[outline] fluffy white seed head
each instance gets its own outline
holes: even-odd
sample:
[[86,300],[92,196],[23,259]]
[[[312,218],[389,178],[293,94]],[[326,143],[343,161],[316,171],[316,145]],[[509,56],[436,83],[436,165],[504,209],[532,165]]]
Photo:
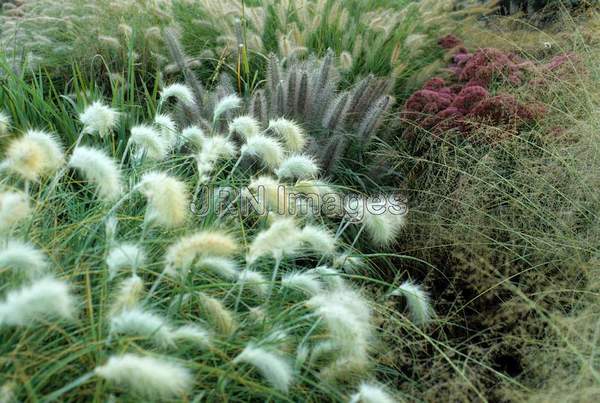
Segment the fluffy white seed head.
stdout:
[[322,284],[317,274],[313,272],[314,273],[304,272],[294,272],[283,275],[281,283],[282,283],[282,287],[285,287],[302,291],[309,295],[314,295],[319,294],[322,290]]
[[240,134],[242,138],[246,140],[256,135],[260,132],[260,126],[258,122],[253,118],[249,116],[239,116],[232,120],[232,121],[229,125],[229,133],[231,134],[235,133]]
[[234,95],[229,95],[222,98],[216,105],[213,112],[213,121],[218,120],[222,114],[228,111],[239,108],[241,104],[241,100],[238,96]]
[[278,136],[283,139],[287,150],[291,152],[301,152],[306,143],[306,136],[302,128],[294,122],[283,118],[269,121],[269,129],[273,131]]
[[430,300],[429,294],[424,290],[422,286],[408,281],[406,281],[390,294],[396,296],[401,296],[405,298],[412,322],[419,326],[425,325],[431,321],[434,312]]
[[152,127],[145,125],[139,125],[131,128],[130,142],[136,147],[136,158],[142,158],[142,155],[151,160],[158,161],[163,160],[167,156],[169,149],[169,144],[163,137],[160,132],[157,131]]
[[298,155],[293,155],[286,158],[275,172],[279,178],[288,178],[309,179],[317,176],[319,169],[313,157],[303,154]]
[[37,181],[44,172],[45,168],[45,155],[44,148],[35,141],[29,138],[22,136],[11,141],[5,153],[5,159],[2,166],[6,168],[12,173],[21,177],[25,180],[33,181]]
[[31,129],[26,132],[24,136],[25,138],[30,140],[40,146],[44,154],[42,163],[43,165],[43,175],[50,175],[57,171],[65,162],[64,151],[62,145],[55,135],[44,131]]
[[289,362],[277,354],[259,347],[249,345],[232,361],[235,363],[246,363],[256,367],[263,377],[275,388],[283,392],[287,392],[292,381],[293,377],[293,371]]
[[205,256],[215,256],[226,257],[230,256],[236,252],[238,248],[238,244],[232,236],[221,232],[208,230],[199,232],[182,238],[168,248],[165,258],[165,273],[171,275],[179,274],[185,276],[198,258]]
[[181,134],[183,142],[192,144],[195,148],[202,149],[203,144],[206,139],[206,136],[202,129],[196,126],[190,126],[184,129],[183,129]]
[[69,291],[69,287],[66,282],[47,277],[39,280],[33,283],[9,292],[0,304],[0,325],[17,326],[29,325],[40,321],[44,321],[50,318],[55,319],[71,319],[75,312],[75,300]]
[[120,171],[115,161],[107,155],[104,151],[84,146],[80,146],[75,149],[69,161],[69,166],[80,171],[87,181],[91,182],[97,186],[97,193],[100,198],[106,201],[114,201],[118,199],[122,192],[122,183]]
[[388,245],[395,240],[398,234],[405,223],[406,213],[405,206],[401,205],[397,199],[393,196],[387,196],[385,197],[377,197],[365,199],[360,199],[356,205],[353,204],[346,207],[346,211],[355,218],[359,218],[364,225],[367,232],[374,244],[382,246]]
[[111,306],[111,316],[123,310],[130,309],[136,306],[138,303],[144,290],[144,285],[142,279],[134,273],[132,276],[122,281],[116,293],[116,295]]
[[157,314],[133,307],[133,308],[123,310],[110,317],[110,333],[113,335],[124,335],[144,338],[163,348],[174,346],[174,341],[172,335],[173,330],[165,318]]
[[300,237],[302,243],[310,250],[325,255],[331,255],[335,250],[336,242],[332,233],[328,230],[326,228],[313,225],[307,225],[301,230]]
[[159,102],[163,103],[168,99],[172,97],[176,98],[180,102],[186,105],[190,106],[194,106],[195,102],[193,94],[191,90],[188,86],[179,83],[175,83],[166,87],[162,90],[160,94],[160,98]]
[[148,205],[145,219],[156,225],[168,228],[173,228],[182,225],[188,216],[189,202],[188,194],[185,183],[163,172],[151,172],[143,175],[138,186],[139,190],[147,199]]
[[268,167],[273,170],[279,167],[283,160],[285,152],[282,146],[276,139],[258,134],[256,136],[250,137],[241,149],[242,154],[248,156],[254,156],[258,158]]
[[44,253],[30,244],[15,240],[10,240],[5,247],[0,247],[0,268],[10,268],[31,278],[37,278],[40,274],[45,272],[48,266],[47,258]]
[[224,306],[222,302],[203,293],[199,293],[197,294],[201,310],[202,316],[207,318],[207,319],[218,333],[228,336],[232,334],[237,329],[237,324],[231,312]]
[[239,268],[235,261],[227,258],[214,256],[206,256],[200,258],[198,262],[197,266],[202,269],[208,270],[221,277],[225,279],[231,280],[235,280],[239,275]]
[[103,365],[96,368],[94,373],[99,377],[127,388],[135,395],[147,398],[156,399],[157,397],[161,399],[182,398],[185,393],[191,389],[193,382],[193,377],[189,370],[178,364],[162,359],[131,354],[125,354],[121,356],[113,356]]
[[245,288],[249,288],[255,295],[259,297],[263,297],[267,295],[268,291],[268,282],[264,276],[260,273],[252,270],[246,269],[240,273],[238,280],[239,284]]
[[0,192],[0,234],[6,232],[25,219],[30,215],[31,211],[28,197],[25,193],[9,191]]
[[197,162],[198,174],[202,181],[208,181],[208,175],[214,168],[216,162],[221,159],[230,158],[235,155],[236,149],[234,145],[224,137],[216,135],[218,136],[207,137],[203,142],[201,149],[196,158]]
[[2,136],[6,134],[10,128],[11,124],[11,120],[9,115],[5,112],[4,111],[0,111],[0,136]]
[[143,249],[138,245],[127,243],[122,243],[111,248],[106,260],[109,271],[109,280],[113,279],[121,270],[129,268],[135,273],[137,268],[141,267],[145,263],[146,255]]
[[154,122],[155,126],[159,129],[160,134],[167,145],[169,150],[176,146],[178,139],[177,127],[176,124],[170,115],[166,114],[159,114],[155,116]]
[[210,344],[210,333],[201,326],[190,324],[179,327],[172,332],[172,337],[175,342],[185,341],[190,342],[199,346],[204,347],[208,347]]
[[395,403],[396,401],[393,397],[388,394],[384,389],[379,386],[373,384],[367,383],[362,383],[359,388],[358,392],[357,392],[350,397],[349,403]]
[[252,264],[261,257],[270,255],[277,260],[281,259],[284,255],[291,255],[295,253],[300,246],[300,231],[292,218],[286,218],[276,219],[269,228],[258,233],[250,245],[246,260],[248,264]]
[[109,134],[116,126],[118,121],[119,113],[115,110],[105,105],[99,101],[95,101],[84,110],[79,116],[80,121],[84,125],[83,132],[89,134],[96,134],[103,137]]
[[344,280],[341,274],[336,270],[332,268],[325,266],[319,266],[315,268],[308,270],[307,273],[314,273],[319,276],[323,283],[325,283],[330,290],[343,290],[347,288]]

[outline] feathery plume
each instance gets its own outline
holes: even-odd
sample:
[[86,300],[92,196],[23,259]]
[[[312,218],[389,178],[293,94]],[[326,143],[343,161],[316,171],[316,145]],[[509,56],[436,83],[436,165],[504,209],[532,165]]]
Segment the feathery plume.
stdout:
[[11,125],[11,121],[10,117],[6,112],[2,111],[0,111],[0,136],[1,136],[5,135],[8,131]]
[[122,184],[120,172],[118,167],[114,160],[109,157],[104,151],[84,146],[80,146],[75,149],[69,161],[69,166],[80,171],[87,180],[95,184],[98,190],[98,196],[105,201],[114,201],[118,199],[122,191]]
[[186,128],[182,130],[181,136],[184,142],[191,144],[199,149],[201,149],[203,145],[206,140],[206,137],[202,129],[196,126],[191,126]]
[[347,214],[357,219],[364,224],[366,231],[374,243],[381,246],[389,245],[397,236],[400,230],[405,225],[406,210],[405,206],[401,204],[397,198],[391,195],[384,197],[377,197],[365,199],[359,199],[356,205],[349,203],[346,207]]
[[[282,214],[285,214],[288,210],[288,201],[285,192],[285,187],[280,184],[277,180],[269,176],[264,175],[253,179],[242,194],[247,197],[251,203],[255,204],[259,213],[265,213],[272,211]],[[247,194],[246,190],[252,194],[256,195],[256,200]]]
[[346,92],[338,97],[334,103],[330,107],[323,119],[322,125],[332,131],[336,132],[342,130],[344,124],[346,107],[348,103],[349,93]]
[[105,105],[99,101],[95,101],[89,106],[79,115],[79,119],[84,126],[82,132],[88,134],[98,134],[101,138],[107,135],[116,127],[119,115],[117,111]]
[[168,228],[178,227],[184,223],[187,216],[189,205],[189,200],[185,184],[179,180],[163,172],[151,172],[143,175],[138,186],[140,191],[148,199],[148,206],[145,219],[149,222]]
[[65,161],[63,148],[60,142],[55,135],[39,130],[35,130],[31,129],[26,132],[24,136],[27,139],[32,141],[41,147],[44,155],[42,163],[43,165],[43,175],[50,175],[57,171],[64,163]]
[[268,110],[267,103],[265,95],[264,90],[257,90],[253,95],[250,103],[249,110],[254,118],[258,120],[262,124],[267,124],[268,114],[267,116]]
[[213,121],[217,121],[222,114],[233,109],[239,108],[241,104],[241,99],[237,95],[228,95],[219,100],[214,109],[213,116]]
[[14,240],[10,240],[6,246],[0,248],[0,267],[5,268],[7,267],[20,272],[31,278],[36,278],[47,269],[48,263],[45,254],[30,244]]
[[196,158],[199,178],[204,181],[208,180],[207,174],[213,170],[215,164],[219,159],[231,157],[235,154],[235,146],[224,137],[222,136],[213,136],[205,139],[202,145],[201,151],[199,153]]
[[205,329],[197,325],[189,324],[180,327],[174,330],[171,335],[174,341],[188,341],[193,343],[202,347],[208,347],[210,344],[210,336],[209,332]]
[[0,325],[17,326],[27,325],[50,318],[65,319],[69,319],[73,317],[75,310],[75,302],[74,297],[70,294],[69,287],[66,282],[47,277],[16,290],[10,291],[5,298],[0,304]]
[[293,155],[286,158],[275,172],[279,178],[288,178],[309,179],[315,177],[318,173],[319,169],[313,157],[303,154],[299,155]]
[[316,273],[300,272],[291,272],[293,273],[288,273],[282,276],[281,282],[283,287],[299,290],[308,294],[309,295],[314,295],[319,294],[322,290],[322,286],[321,282]]
[[281,119],[271,120],[268,128],[283,140],[288,151],[293,152],[301,152],[306,143],[306,135],[300,126],[291,120],[280,118]]
[[237,325],[230,311],[226,309],[222,302],[203,293],[197,293],[199,302],[203,316],[205,316],[210,324],[221,334],[227,336],[231,335],[236,330]]
[[275,139],[259,134],[257,134],[249,138],[248,137],[246,144],[243,145],[241,149],[241,154],[249,156],[257,156],[265,165],[271,169],[276,169],[282,162],[284,155],[284,151],[280,143]]
[[130,354],[125,354],[121,356],[113,356],[103,365],[95,368],[95,374],[104,379],[122,385],[137,395],[155,399],[156,398],[166,399],[180,397],[192,388],[193,378],[189,370],[175,363],[170,362],[165,359],[161,359]]
[[248,264],[252,264],[262,256],[271,255],[276,261],[280,260],[285,255],[290,255],[296,252],[300,245],[300,232],[292,218],[286,217],[275,220],[269,228],[258,233],[250,245],[246,260]]
[[350,397],[349,403],[394,403],[397,401],[392,397],[380,387],[372,384],[366,383],[362,383],[359,388],[358,392],[357,392]]
[[111,315],[113,315],[123,310],[131,309],[137,305],[144,290],[144,284],[140,277],[134,274],[132,276],[122,281],[120,285],[110,309]]
[[393,103],[394,98],[389,95],[385,95],[380,97],[372,108],[368,111],[360,125],[357,132],[357,136],[361,139],[361,143],[363,147],[368,144],[373,134],[380,125],[384,115],[389,109]]
[[165,272],[170,275],[178,274],[185,276],[198,257],[210,255],[226,257],[231,255],[237,251],[238,245],[232,236],[224,233],[213,231],[201,231],[192,235],[186,236],[168,248],[165,258],[166,263]]
[[249,345],[232,361],[235,363],[247,363],[257,368],[262,375],[275,388],[283,392],[287,392],[293,377],[293,373],[291,365],[285,359],[274,353],[253,345]]
[[29,138],[23,136],[11,141],[6,151],[4,162],[0,165],[6,168],[12,173],[22,177],[24,180],[35,181],[42,175],[45,169],[44,159],[45,155],[44,150],[41,145]]
[[322,281],[327,285],[330,290],[345,289],[346,285],[340,273],[336,270],[332,268],[325,266],[319,266],[305,272],[310,273],[314,273],[318,274]]
[[229,125],[229,133],[231,134],[236,133],[241,135],[243,139],[247,140],[252,137],[258,134],[260,130],[259,123],[253,118],[249,116],[239,116],[232,120],[232,121]]
[[169,145],[162,135],[152,127],[147,125],[139,125],[131,128],[131,133],[130,140],[132,144],[136,146],[137,150],[136,158],[139,159],[144,156],[155,161],[163,160],[168,155]]
[[236,279],[239,275],[239,269],[236,263],[232,260],[227,258],[212,256],[206,256],[199,259],[197,267],[207,269],[223,278],[231,280]]
[[162,316],[133,307],[123,310],[110,317],[110,335],[125,335],[142,337],[151,341],[162,348],[173,347],[174,343],[172,336],[173,329]]
[[238,281],[243,287],[248,287],[259,297],[263,297],[267,295],[268,291],[268,283],[265,277],[260,273],[252,270],[246,269],[239,274]]
[[335,238],[327,229],[312,225],[306,225],[301,231],[299,235],[301,241],[313,251],[326,255],[332,254],[335,250]]
[[138,268],[144,264],[146,259],[146,255],[143,249],[138,245],[127,243],[125,243],[115,246],[111,249],[106,259],[106,261],[109,271],[109,280],[112,280],[120,270],[127,268],[131,268],[134,274]]
[[429,294],[423,289],[421,285],[416,284],[409,281],[406,281],[390,294],[394,296],[401,296],[406,298],[407,305],[410,315],[411,321],[419,326],[425,325],[431,321],[433,314],[433,309],[431,305]]
[[194,106],[195,104],[194,96],[191,90],[188,86],[179,83],[175,83],[163,88],[160,94],[160,98],[159,102],[163,103],[167,100],[172,97],[176,98],[178,101],[188,106]]
[[10,191],[6,191],[4,192],[0,192],[0,233],[6,232],[20,222],[25,219],[30,215],[31,210],[28,197],[25,193]]
[[177,126],[172,117],[167,114],[157,114],[154,119],[154,124],[159,128],[161,136],[167,144],[169,149],[175,147],[178,141],[177,130]]

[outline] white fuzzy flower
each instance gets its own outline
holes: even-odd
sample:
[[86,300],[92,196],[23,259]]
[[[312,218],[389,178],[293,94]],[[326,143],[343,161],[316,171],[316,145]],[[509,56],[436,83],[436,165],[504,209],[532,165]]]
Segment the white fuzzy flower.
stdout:
[[419,326],[427,324],[431,321],[433,314],[433,309],[431,305],[429,294],[419,285],[406,280],[405,282],[398,287],[391,295],[398,296],[402,296],[406,299],[408,308],[412,322]]
[[206,136],[202,129],[196,126],[190,126],[182,130],[181,136],[183,141],[187,143],[191,143],[195,147],[201,149],[205,140],[206,140]]
[[2,111],[0,111],[0,136],[1,136],[5,135],[8,131],[11,125],[11,121],[10,117],[6,112]]
[[20,222],[28,217],[31,211],[27,194],[19,192],[7,191],[5,192],[0,192],[0,233],[2,233],[13,227]]
[[279,260],[284,256],[294,254],[300,246],[300,232],[292,218],[281,218],[274,221],[269,228],[258,233],[250,245],[246,260],[248,264],[252,264],[259,258],[263,256],[271,255],[274,259]]
[[84,146],[80,146],[75,149],[69,161],[69,166],[80,171],[85,178],[96,185],[98,189],[98,196],[102,199],[108,201],[114,201],[118,199],[122,191],[122,184],[120,171],[115,161],[107,155],[104,151]]
[[5,268],[7,267],[20,272],[31,278],[36,278],[47,269],[48,263],[45,254],[30,244],[19,241],[12,240],[5,246],[0,248],[0,268]]
[[259,347],[249,345],[232,361],[235,363],[247,363],[257,368],[262,375],[275,388],[283,392],[287,392],[292,381],[293,373],[290,363],[279,355]]
[[247,187],[247,189],[243,189],[242,196],[253,206],[257,213],[262,215],[271,212],[276,212],[279,214],[287,214],[289,210],[289,201],[286,192],[286,187],[280,183],[276,178],[264,175],[253,179]]
[[140,277],[134,274],[132,276],[122,281],[118,289],[110,310],[112,316],[113,315],[123,310],[133,308],[138,304],[144,289],[144,284]]
[[397,401],[379,386],[367,383],[362,383],[359,388],[358,392],[352,395],[348,403],[394,403]]
[[137,269],[145,263],[146,257],[144,250],[138,245],[126,243],[115,246],[111,249],[106,259],[106,261],[109,271],[109,280],[112,280],[120,270],[127,268],[131,268],[134,274]]
[[319,266],[315,268],[308,270],[307,273],[314,273],[318,275],[321,279],[327,285],[330,290],[341,290],[346,289],[346,285],[342,276],[338,271],[332,268],[325,266]]
[[268,292],[268,282],[262,274],[258,272],[252,270],[246,269],[240,273],[238,280],[239,284],[246,288],[250,288],[257,296],[262,297],[266,296]]
[[0,325],[17,326],[28,325],[51,318],[64,319],[71,319],[75,311],[75,302],[74,298],[69,291],[69,287],[66,282],[47,277],[13,291],[9,291],[5,298],[0,304]]
[[167,360],[130,354],[125,354],[121,356],[113,356],[102,366],[96,367],[95,374],[102,378],[125,387],[130,390],[133,394],[152,399],[160,399],[164,400],[177,397],[182,398],[185,393],[190,390],[193,384],[193,377],[189,370],[176,363]]
[[189,198],[185,183],[163,172],[151,172],[143,175],[138,186],[139,190],[148,199],[148,206],[146,214],[146,220],[157,225],[169,228],[177,227],[183,224],[188,214],[189,204]]
[[173,97],[184,104],[190,106],[194,106],[195,102],[193,94],[191,90],[188,86],[179,83],[175,83],[166,87],[162,90],[160,94],[160,98],[159,102],[161,103],[165,102],[169,98]]
[[196,157],[199,177],[204,180],[208,179],[207,174],[213,170],[216,162],[221,159],[230,158],[235,154],[236,150],[235,146],[224,137],[222,136],[211,136],[213,137],[208,137],[204,140],[200,151]]
[[60,142],[55,135],[44,131],[36,130],[29,130],[25,133],[24,137],[39,145],[44,154],[42,163],[43,165],[43,175],[50,175],[57,171],[64,163],[65,161],[63,148]]
[[163,317],[154,313],[145,311],[139,308],[129,308],[121,311],[110,317],[110,334],[115,335],[125,335],[142,337],[151,341],[157,345],[164,348],[174,346],[174,341],[172,335],[173,329]]
[[310,250],[325,255],[332,254],[335,250],[336,242],[334,236],[325,228],[313,225],[307,225],[301,230],[300,239]]
[[174,341],[186,341],[191,342],[198,345],[202,347],[206,347],[210,345],[210,336],[209,332],[205,329],[197,325],[188,324],[180,327],[174,330],[171,335]]
[[316,273],[300,272],[291,272],[293,273],[288,273],[282,276],[281,282],[283,287],[299,290],[306,293],[310,295],[314,295],[319,294],[322,290],[322,285],[320,280]]
[[139,159],[143,156],[155,161],[163,160],[167,156],[169,149],[169,145],[166,139],[161,134],[152,127],[145,125],[139,125],[131,128],[130,142],[136,147],[137,151],[136,157]]
[[306,136],[301,127],[294,122],[283,118],[269,121],[269,129],[284,140],[287,150],[291,152],[301,152],[306,143]]
[[22,135],[22,137],[11,140],[5,153],[5,160],[0,166],[21,177],[25,180],[32,181],[36,181],[44,174],[45,168],[45,155],[44,148],[37,142]]
[[279,167],[283,160],[284,156],[284,150],[280,143],[276,139],[258,134],[247,139],[247,143],[242,146],[241,151],[242,154],[248,156],[254,156],[260,159],[265,165],[271,169],[275,169]]
[[202,269],[207,269],[223,278],[227,279],[232,280],[236,279],[239,275],[239,267],[233,260],[226,258],[214,256],[206,256],[199,259],[197,266]]
[[384,197],[376,197],[365,199],[358,199],[357,203],[351,202],[346,207],[346,212],[354,219],[364,224],[366,231],[374,243],[381,246],[387,245],[394,241],[405,223],[406,213],[406,207],[402,204],[393,196],[388,196]]
[[101,138],[108,134],[116,127],[119,115],[117,111],[105,105],[99,101],[95,101],[89,106],[79,116],[80,121],[84,125],[83,132],[89,134],[98,134]]
[[177,145],[178,139],[177,127],[172,117],[166,114],[159,114],[155,116],[154,123],[158,128],[162,137],[168,146],[169,150],[173,148]]
[[232,121],[229,125],[229,134],[236,133],[241,134],[242,138],[246,140],[258,134],[260,130],[260,126],[257,120],[249,116],[239,116],[232,120]]
[[290,178],[307,179],[315,177],[318,173],[319,169],[313,157],[302,154],[300,155],[293,155],[286,158],[275,172],[279,178]]
[[230,110],[239,108],[241,104],[241,99],[236,95],[227,95],[220,100],[216,105],[213,112],[213,121],[217,121],[222,114]]

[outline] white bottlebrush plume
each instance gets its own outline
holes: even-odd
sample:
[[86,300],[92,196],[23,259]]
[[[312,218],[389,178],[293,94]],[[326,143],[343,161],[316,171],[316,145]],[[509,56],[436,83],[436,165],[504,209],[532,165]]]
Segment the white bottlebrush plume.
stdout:
[[195,148],[201,149],[205,140],[206,140],[206,136],[202,129],[196,126],[190,126],[184,129],[183,128],[181,135],[183,142],[192,144]]
[[338,271],[332,268],[325,266],[319,266],[315,268],[308,270],[307,273],[314,273],[318,275],[321,279],[327,285],[330,290],[342,290],[346,288],[346,285],[342,276]]
[[336,244],[335,237],[326,228],[313,225],[307,225],[301,230],[300,237],[301,242],[309,249],[315,252],[325,255],[332,254],[335,250]]
[[199,268],[209,270],[215,274],[225,279],[234,280],[239,276],[239,268],[237,264],[232,260],[227,258],[214,256],[207,256],[200,258],[197,265]]
[[138,337],[142,337],[161,347],[165,348],[174,346],[174,341],[172,335],[173,330],[165,318],[154,313],[145,311],[139,308],[135,308],[125,309],[111,316],[110,321],[110,335],[124,335]]
[[30,244],[14,240],[8,242],[6,246],[0,248],[0,268],[10,268],[22,273],[31,278],[36,278],[47,269],[48,263],[45,254]]
[[323,181],[317,180],[299,180],[294,186],[294,190],[299,193],[310,196],[314,195],[320,197],[327,195],[331,195],[335,193],[331,186],[327,183]]
[[322,284],[318,276],[316,273],[300,272],[294,272],[283,275],[282,280],[282,287],[290,288],[302,291],[310,295],[314,295],[319,294],[322,290]]
[[0,111],[0,136],[1,136],[5,135],[8,131],[11,125],[11,121],[10,117],[6,112],[2,111]]
[[275,172],[279,178],[288,178],[309,179],[314,177],[319,173],[319,169],[313,157],[303,154],[298,155],[293,155],[286,158]]
[[24,136],[11,141],[6,150],[4,162],[0,166],[21,177],[25,180],[34,181],[38,180],[45,170],[45,153],[43,147],[33,140]]
[[199,293],[197,294],[203,318],[205,316],[218,333],[228,336],[232,334],[236,330],[237,326],[236,322],[231,312],[224,306],[222,302],[203,293]]
[[98,195],[101,199],[108,201],[114,201],[118,199],[122,191],[121,173],[115,161],[107,155],[104,151],[84,146],[80,146],[75,149],[69,161],[69,166],[80,171],[87,181],[94,183],[97,187]]
[[138,245],[128,243],[124,243],[112,247],[106,259],[106,261],[109,271],[109,280],[111,280],[122,270],[128,268],[132,269],[133,273],[135,273],[137,268],[141,267],[145,263],[146,255],[143,249]]
[[151,160],[158,161],[166,158],[169,149],[169,145],[162,135],[152,127],[145,125],[139,125],[131,128],[130,142],[136,147],[137,152],[136,156],[139,160],[143,155]]
[[246,143],[242,146],[241,151],[242,154],[248,156],[254,156],[258,158],[268,167],[273,170],[279,167],[283,160],[285,152],[282,146],[276,139],[258,134],[249,138]]
[[174,275],[178,273],[184,276],[200,256],[217,256],[226,257],[231,255],[237,251],[238,245],[234,238],[230,235],[216,231],[211,231],[205,230],[182,238],[168,248],[165,258],[166,263],[165,272],[170,275]]
[[87,134],[98,134],[101,138],[108,134],[116,127],[119,115],[117,111],[99,101],[95,101],[84,110],[79,116],[80,121],[84,125],[83,132]]
[[259,297],[263,297],[267,295],[268,291],[268,282],[264,276],[260,273],[252,270],[246,269],[239,274],[238,282],[245,288],[249,288],[252,292]]
[[43,163],[43,175],[50,175],[57,171],[64,163],[65,161],[63,148],[60,142],[55,135],[39,130],[29,130],[25,133],[24,137],[38,144],[43,151],[44,155],[42,163]]
[[0,192],[0,233],[2,233],[13,227],[20,222],[30,216],[31,210],[28,197],[25,193],[9,191]]
[[223,136],[215,135],[216,136],[209,137],[204,140],[200,151],[196,157],[199,178],[203,181],[208,181],[208,175],[214,168],[216,162],[221,159],[230,158],[235,155],[236,149],[234,145]]
[[125,354],[120,356],[113,356],[103,365],[95,368],[95,374],[106,380],[125,387],[135,395],[153,399],[163,399],[182,398],[185,393],[190,390],[193,384],[193,377],[189,370],[182,366],[170,361],[147,356],[146,357],[132,354]]
[[352,215],[359,214],[354,218],[359,218],[373,242],[378,245],[384,246],[389,244],[395,240],[398,234],[405,223],[406,213],[405,207],[398,202],[393,196],[363,199],[359,199],[357,205],[347,206],[347,210]]
[[159,114],[154,117],[154,122],[156,126],[159,130],[162,137],[168,146],[169,150],[176,146],[178,139],[177,127],[175,122],[172,117],[167,114]]
[[257,368],[264,378],[275,388],[283,392],[287,392],[292,381],[293,377],[293,371],[289,362],[277,354],[249,344],[233,361],[235,363],[247,363]]
[[176,227],[183,224],[188,215],[189,203],[189,198],[186,186],[183,182],[163,172],[151,172],[143,175],[138,186],[139,190],[148,199],[148,205],[145,219],[154,224],[168,228]]
[[277,135],[282,138],[288,151],[293,152],[301,152],[306,143],[306,136],[302,128],[294,122],[283,118],[269,121],[269,129],[273,131]]
[[122,281],[118,289],[115,297],[111,305],[111,316],[121,311],[135,307],[138,303],[144,290],[144,285],[142,279],[134,273],[132,276]]
[[75,312],[75,300],[69,291],[69,287],[66,282],[47,277],[13,291],[9,291],[6,297],[0,304],[0,326],[4,325],[15,326],[27,325],[52,318],[63,319],[71,319]]
[[367,383],[362,383],[359,388],[358,392],[357,392],[350,397],[349,403],[394,403],[397,401],[379,386]]
[[191,324],[189,324],[180,327],[174,330],[171,335],[175,342],[183,341],[187,341],[202,347],[208,347],[210,344],[210,335],[208,331],[200,326]]
[[250,245],[246,260],[248,264],[251,264],[261,257],[269,255],[278,261],[284,256],[294,254],[300,246],[300,231],[292,218],[281,218],[274,221],[269,228],[258,233]]
[[168,99],[172,97],[176,98],[180,102],[186,105],[190,106],[194,106],[195,102],[193,94],[191,90],[188,86],[179,83],[175,83],[166,87],[161,91],[160,96],[160,103],[164,102]]
[[217,121],[222,114],[230,110],[239,108],[241,104],[241,100],[238,96],[234,95],[227,95],[220,100],[216,105],[213,112],[213,121]]
[[241,135],[244,140],[246,140],[256,135],[260,132],[260,126],[258,122],[253,118],[249,116],[239,116],[232,120],[232,121],[229,125],[229,134],[237,133]]
[[416,284],[409,281],[406,281],[390,294],[396,296],[401,296],[405,298],[410,316],[412,322],[419,326],[427,324],[431,321],[433,314],[433,309],[431,305],[429,294],[423,289],[421,285]]
[[286,215],[289,211],[289,201],[286,192],[286,187],[276,179],[270,176],[264,175],[252,179],[249,185],[242,192],[242,196],[247,199],[251,206],[255,208],[256,212],[261,215],[270,212],[276,212],[277,214]]

